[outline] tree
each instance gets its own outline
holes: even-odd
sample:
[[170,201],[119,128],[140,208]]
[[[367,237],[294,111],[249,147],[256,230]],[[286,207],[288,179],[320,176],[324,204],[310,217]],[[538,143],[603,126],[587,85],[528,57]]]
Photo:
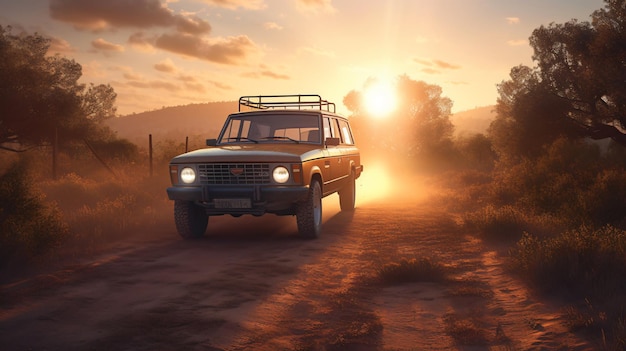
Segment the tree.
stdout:
[[[394,113],[385,119],[376,119],[369,115],[364,105],[364,98],[363,93],[355,90],[349,92],[344,98],[344,105],[353,113],[351,122],[361,137],[359,141],[361,145],[369,146],[381,152],[392,152],[396,155],[409,157],[424,156],[434,153],[441,154],[442,148],[449,149],[452,144],[451,139],[453,131],[453,126],[449,119],[451,112],[452,102],[449,98],[441,96],[442,90],[439,86],[413,80],[403,74],[395,80],[395,91],[397,98],[397,107]],[[366,82],[365,90],[370,84]]]
[[116,94],[109,85],[90,86],[87,90],[78,81],[82,74],[82,66],[73,60],[57,56],[47,56],[51,40],[36,33],[32,35],[25,34],[13,35],[10,27],[4,28],[0,26],[0,109],[0,149],[19,152],[36,146],[48,144],[54,139],[55,133],[61,136],[63,141],[78,140],[89,137],[100,132],[101,128],[97,123],[116,114],[114,105]]
[[572,136],[573,132],[567,114],[567,104],[550,92],[549,87],[541,80],[538,70],[521,65],[512,69],[510,74],[511,80],[501,83],[498,87],[499,96],[496,108],[497,116],[489,128],[489,135],[501,159],[515,162],[519,158],[527,157],[534,158],[542,153],[544,145],[548,145],[561,136]]
[[536,153],[537,149],[562,135],[585,137],[596,139],[610,138],[626,147],[626,0],[605,0],[605,7],[592,13],[592,23],[573,20],[563,24],[552,24],[535,29],[529,39],[534,51],[533,59],[537,64],[536,68],[516,67],[511,70],[512,80],[499,84],[498,117],[491,130],[503,141],[509,137],[509,151],[519,152],[524,150],[520,146],[526,142],[528,154]]

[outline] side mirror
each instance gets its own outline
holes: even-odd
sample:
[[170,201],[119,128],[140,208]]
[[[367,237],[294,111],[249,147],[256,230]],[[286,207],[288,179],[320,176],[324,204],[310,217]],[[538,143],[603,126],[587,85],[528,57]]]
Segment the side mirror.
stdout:
[[326,137],[325,144],[327,146],[338,146],[340,143],[340,139],[338,138],[328,137],[327,139]]
[[217,144],[217,139],[206,139],[206,145],[209,146],[216,146]]

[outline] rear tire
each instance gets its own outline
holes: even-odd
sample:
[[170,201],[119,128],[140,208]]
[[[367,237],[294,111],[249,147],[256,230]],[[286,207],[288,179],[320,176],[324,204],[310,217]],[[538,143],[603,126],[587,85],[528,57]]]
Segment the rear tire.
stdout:
[[315,179],[311,181],[307,198],[304,202],[298,204],[296,214],[298,228],[299,234],[302,238],[311,239],[317,238],[320,233],[322,221],[322,194],[320,182]]
[[353,211],[355,208],[356,189],[355,182],[355,177],[354,172],[351,172],[348,182],[338,193],[339,194],[340,206],[341,211]]
[[209,217],[203,207],[194,204],[193,202],[189,201],[176,200],[174,204],[174,215],[176,227],[179,235],[185,239],[195,239],[204,236],[207,228]]

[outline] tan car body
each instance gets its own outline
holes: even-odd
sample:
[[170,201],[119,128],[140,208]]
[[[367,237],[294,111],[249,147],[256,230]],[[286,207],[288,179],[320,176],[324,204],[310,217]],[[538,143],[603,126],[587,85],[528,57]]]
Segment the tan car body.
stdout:
[[[363,170],[358,149],[355,145],[347,119],[334,113],[312,110],[265,110],[230,114],[218,139],[207,140],[208,147],[174,157],[169,164],[172,186],[167,189],[169,199],[177,201],[177,205],[185,206],[184,222],[191,212],[203,207],[203,212],[209,216],[229,214],[235,216],[246,214],[259,215],[270,213],[281,215],[297,215],[311,198],[311,186],[313,182],[319,183],[321,198],[334,193],[340,193],[342,209],[354,208],[355,181]],[[232,137],[232,125],[238,121],[263,121],[265,117],[283,121],[300,118],[306,119],[308,126],[299,128],[321,134],[314,141],[272,136],[257,140],[248,137],[252,132],[243,138],[240,127],[236,138]],[[287,171],[289,179],[277,181],[274,175],[275,170]],[[183,181],[184,172],[196,174],[194,181]],[[321,209],[321,204],[311,203],[313,207]],[[183,222],[182,227],[189,226]]]

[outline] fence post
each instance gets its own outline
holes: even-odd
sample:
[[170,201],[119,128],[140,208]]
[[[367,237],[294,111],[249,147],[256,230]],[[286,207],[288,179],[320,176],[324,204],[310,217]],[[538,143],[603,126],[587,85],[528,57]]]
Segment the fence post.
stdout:
[[152,134],[149,134],[149,172],[150,176],[153,176],[153,149],[152,138]]
[[189,138],[190,137],[186,136],[185,147],[185,153],[189,152],[188,151],[188,142]]

